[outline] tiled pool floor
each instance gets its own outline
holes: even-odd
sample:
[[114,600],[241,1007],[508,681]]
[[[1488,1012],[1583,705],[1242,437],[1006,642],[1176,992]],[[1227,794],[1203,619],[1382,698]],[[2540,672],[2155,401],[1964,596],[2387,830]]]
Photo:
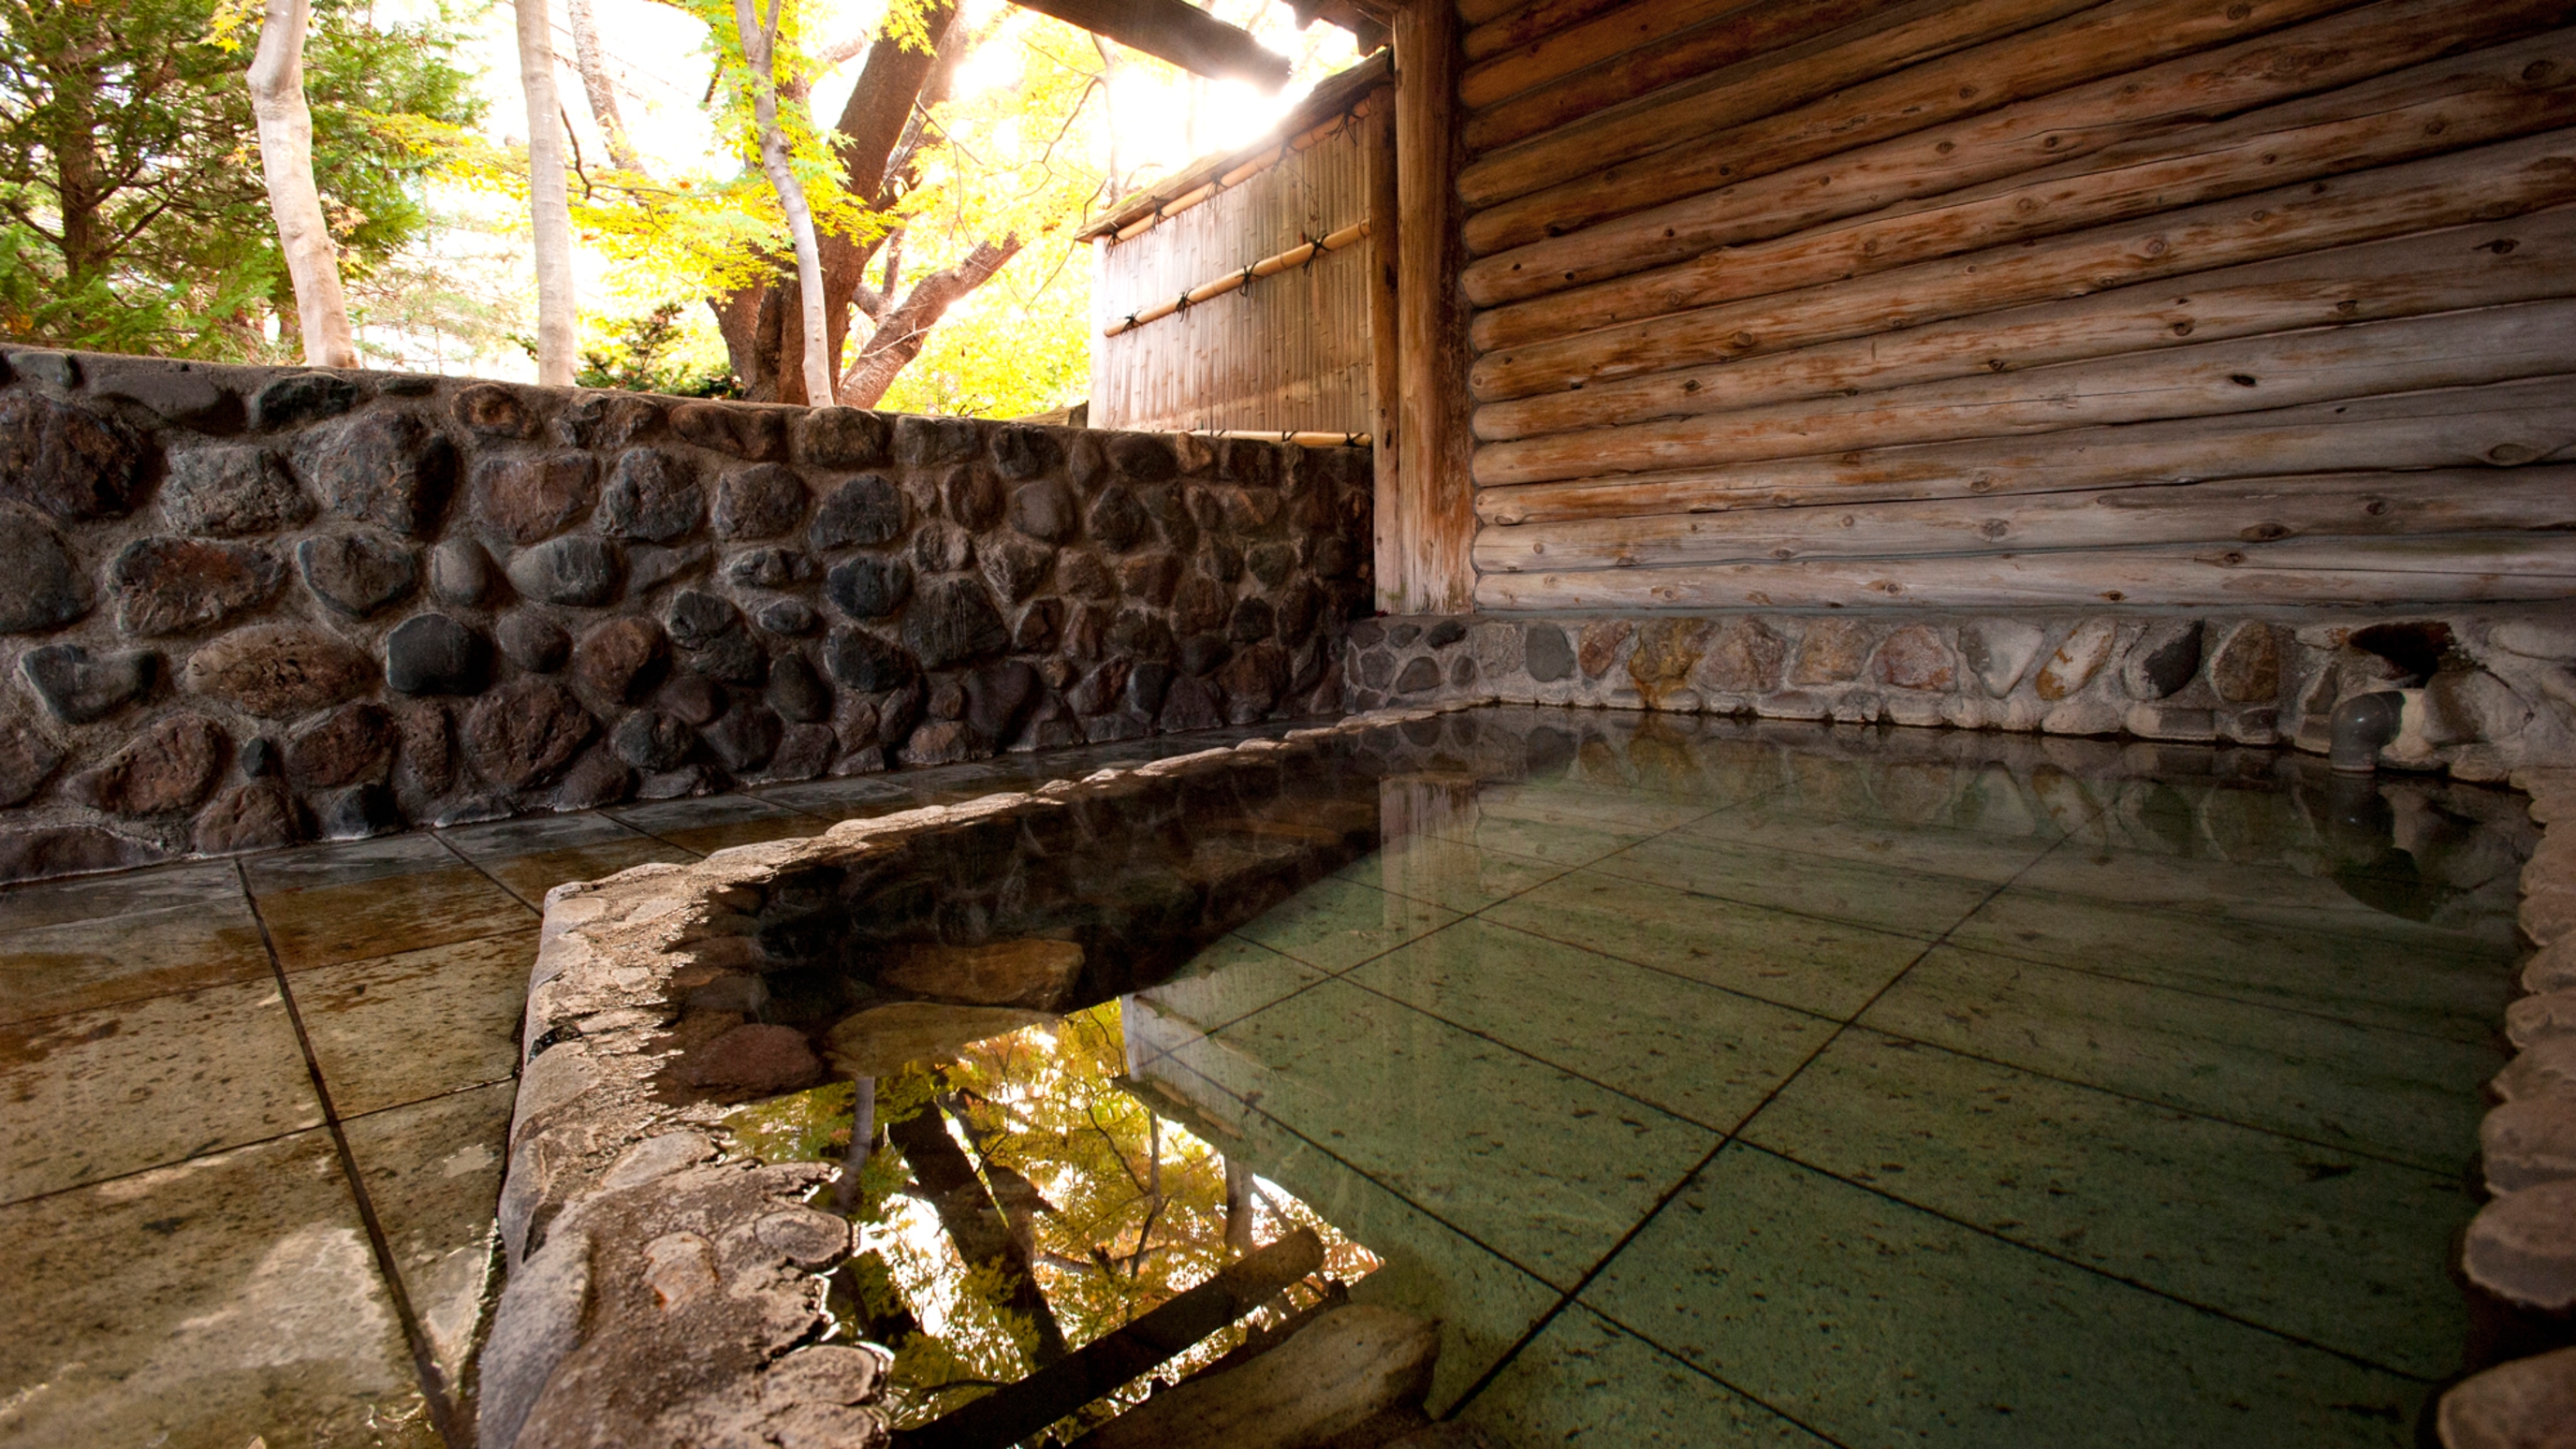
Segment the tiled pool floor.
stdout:
[[494,1283],[492,1235],[522,1008],[544,893],[552,884],[823,829],[838,820],[951,801],[1246,737],[1235,730],[559,816],[540,817],[42,883],[0,891],[0,1443],[78,1446],[322,1446],[469,1443],[471,1354]]
[[[2256,752],[1495,710],[1451,718],[1460,768],[1384,785],[1382,850],[1259,919],[1124,1009],[1132,1076],[1388,1261],[1361,1292],[1442,1318],[1447,1341],[1433,1403],[1513,1444],[2408,1444],[2427,1391],[2458,1368],[2467,1325],[2446,1269],[2509,978],[2520,811],[2510,796],[2414,781],[2338,796],[2314,761]],[[465,1444],[469,1353],[482,1318],[520,1000],[547,885],[1224,740],[1218,735],[448,830],[0,892],[0,1443],[215,1445]],[[1558,762],[1510,783],[1475,783],[1477,734],[1564,739]]]
[[[2428,1390],[2460,1369],[2468,1322],[2448,1270],[2452,1237],[2478,1205],[2465,1183],[2509,974],[2518,828],[2500,796],[2397,783],[2353,797],[2294,759],[2080,746],[2061,755],[2111,770],[1922,764],[1909,801],[1905,768],[1817,749],[1746,771],[1738,740],[1650,729],[1549,779],[1468,789],[1454,778],[1388,782],[1383,818],[1416,831],[1241,930],[1192,975],[1127,1001],[1131,1073],[1391,1265],[1359,1293],[1443,1319],[1448,1339],[1432,1403],[1510,1444],[2412,1445]],[[2357,804],[2389,817],[2353,832]],[[1675,755],[1640,772],[1648,742]]]

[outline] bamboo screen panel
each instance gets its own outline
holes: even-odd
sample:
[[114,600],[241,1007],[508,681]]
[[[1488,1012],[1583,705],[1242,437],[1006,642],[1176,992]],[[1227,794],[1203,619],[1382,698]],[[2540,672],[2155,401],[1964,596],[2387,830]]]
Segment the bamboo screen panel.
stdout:
[[1367,433],[1372,411],[1367,244],[1355,245],[1113,337],[1099,336],[1103,326],[1367,217],[1369,127],[1353,125],[1126,241],[1096,244],[1090,421],[1094,427],[1166,430],[1198,429]]

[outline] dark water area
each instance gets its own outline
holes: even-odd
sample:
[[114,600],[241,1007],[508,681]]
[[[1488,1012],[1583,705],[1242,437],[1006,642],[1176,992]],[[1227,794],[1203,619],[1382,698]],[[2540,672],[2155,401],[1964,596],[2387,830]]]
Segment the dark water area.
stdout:
[[[862,1255],[835,1288],[846,1332],[893,1347],[904,1423],[919,1424],[1121,1325],[1296,1226],[1324,1235],[1325,1269],[1248,1320],[1254,1330],[1341,1294],[1438,1321],[1442,1346],[1425,1409],[1507,1444],[2412,1445],[2429,1398],[2474,1352],[2450,1241],[2472,1213],[2475,1136],[2515,957],[2515,875],[2532,842],[2517,795],[2400,776],[2355,781],[2281,752],[1493,707],[1116,780],[770,883],[757,927],[772,963],[753,1015],[804,1030],[834,1069],[830,1084],[734,1112],[742,1152],[852,1163],[836,1201],[860,1222]],[[1238,1325],[1164,1372],[1202,1367],[1243,1339]]]

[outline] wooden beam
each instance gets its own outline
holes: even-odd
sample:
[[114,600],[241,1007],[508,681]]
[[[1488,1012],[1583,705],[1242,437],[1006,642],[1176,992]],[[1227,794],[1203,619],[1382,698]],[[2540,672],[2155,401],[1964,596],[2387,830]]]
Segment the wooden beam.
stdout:
[[2296,539],[2267,544],[2064,551],[1864,560],[1819,560],[1569,573],[1484,575],[1475,590],[1479,609],[1513,610],[1903,607],[1983,608],[2106,603],[2185,606],[2241,604],[2381,605],[2564,599],[2576,585],[2576,535],[2516,533],[2444,535],[2397,539]]
[[1399,452],[1398,507],[1379,510],[1381,534],[1392,524],[1397,571],[1379,574],[1381,605],[1401,612],[1464,612],[1470,605],[1473,578],[1469,557],[1473,534],[1466,304],[1457,282],[1464,263],[1455,180],[1458,151],[1458,13],[1448,0],[1415,0],[1399,14],[1395,28],[1397,190],[1402,222],[1397,244],[1399,381],[1394,442]]
[[1178,0],[1012,0],[1021,5],[1213,79],[1243,79],[1273,94],[1286,86],[1292,63],[1261,46],[1249,33]]
[[2068,301],[2043,302],[1706,366],[1488,405],[1474,415],[1479,440],[1504,441],[1890,388],[2270,333],[2543,299],[2576,290],[2576,207],[2562,206],[2506,221],[2436,230],[2109,290]]
[[2017,242],[1798,290],[1679,313],[1481,357],[1470,378],[1480,401],[1495,401],[1691,367],[2221,267],[2576,202],[2576,129],[2243,196],[2029,244]]
[[1797,559],[1984,554],[1996,550],[2090,549],[2263,542],[2295,537],[2383,537],[2542,530],[2576,531],[2576,466],[2301,475],[1995,497],[1809,506],[1495,527],[1480,531],[1474,556],[1480,573],[1561,572]]
[[1842,451],[2253,412],[2333,400],[2576,374],[2576,300],[2554,299],[2417,317],[2305,330],[1826,398],[1488,445],[1476,453],[1474,476],[1481,487],[1748,462]]
[[1479,491],[1479,517],[1490,524],[1621,517],[1905,499],[1976,497],[2207,479],[2370,469],[2458,468],[2576,461],[2576,376],[2302,406],[2261,413],[2077,429],[2026,437],[1884,448],[1661,474],[1586,479]]
[[[1465,289],[1476,306],[1491,307],[1689,260],[1695,256],[2042,168],[2191,125],[2206,127],[2261,107],[2368,80],[2424,61],[2576,19],[2576,0],[2502,0],[2468,9],[2451,0],[2381,0],[2354,10],[1875,143],[1849,149],[1484,258],[1468,268]],[[1930,68],[1956,78],[1984,74],[1955,58]]]
[[1399,275],[1399,241],[1402,231],[1394,109],[1391,104],[1378,104],[1366,118],[1362,144],[1368,172],[1369,237],[1367,294],[1370,335],[1370,381],[1374,518],[1374,576],[1381,606],[1391,602],[1393,582],[1404,577],[1401,466],[1395,437],[1400,425],[1398,399],[1401,370]]
[[[1914,262],[2111,224],[2314,178],[2392,165],[2576,124],[2576,30],[2496,48],[2407,74],[2421,85],[2395,104],[2375,104],[2368,95],[2398,76],[2261,112],[2224,127],[2200,127],[2101,153],[2076,163],[1883,210],[1863,217],[1710,252],[1692,260],[1502,307],[1478,316],[1472,340],[1480,352],[1570,337],[1593,330],[1879,272]],[[2556,82],[2536,86],[2527,74]]]

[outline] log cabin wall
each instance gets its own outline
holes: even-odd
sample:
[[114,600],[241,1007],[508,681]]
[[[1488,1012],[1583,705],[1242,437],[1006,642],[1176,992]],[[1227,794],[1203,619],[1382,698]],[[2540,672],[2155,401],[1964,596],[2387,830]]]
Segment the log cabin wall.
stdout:
[[[1328,82],[1269,142],[1192,168],[1094,226],[1095,272],[1090,422],[1108,428],[1366,434],[1373,430],[1369,246],[1348,231],[1371,217],[1372,145],[1384,123],[1386,66],[1379,61]],[[1338,233],[1345,244],[1177,310],[1167,310],[1185,295]],[[1177,205],[1212,184],[1204,200]]]
[[2576,269],[2576,0],[1461,0],[1465,290],[1472,312],[1476,603],[1481,610],[2334,604],[2542,599],[2576,594]]

